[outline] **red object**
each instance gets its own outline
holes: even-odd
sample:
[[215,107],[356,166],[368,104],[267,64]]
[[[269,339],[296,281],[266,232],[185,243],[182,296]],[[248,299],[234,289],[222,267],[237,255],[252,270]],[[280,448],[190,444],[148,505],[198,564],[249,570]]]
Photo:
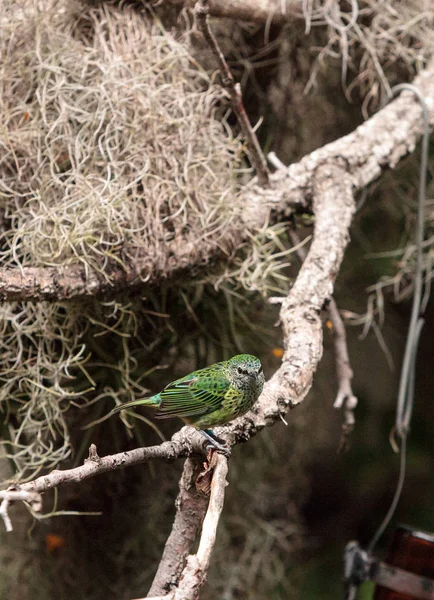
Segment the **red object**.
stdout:
[[[434,534],[415,530],[406,526],[399,526],[396,530],[385,561],[389,565],[434,581]],[[400,592],[377,585],[374,593],[373,600],[417,600],[418,596]]]

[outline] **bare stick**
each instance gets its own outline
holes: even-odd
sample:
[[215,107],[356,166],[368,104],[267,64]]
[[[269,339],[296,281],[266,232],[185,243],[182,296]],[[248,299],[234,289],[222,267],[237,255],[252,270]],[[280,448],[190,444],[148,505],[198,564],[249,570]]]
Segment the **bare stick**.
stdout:
[[[205,581],[210,561],[211,554],[215,543],[218,525],[224,502],[225,490],[227,484],[226,479],[228,468],[227,457],[214,452],[211,459],[211,468],[213,468],[213,475],[211,485],[211,492],[203,526],[197,554],[188,556],[186,565],[182,572],[178,587],[173,591],[164,596],[150,596],[157,593],[155,583],[158,573],[146,599],[152,600],[196,600],[200,590]],[[164,572],[160,565],[159,570],[164,581],[164,576],[169,582],[173,570],[166,561],[166,566],[169,566],[169,572]],[[181,477],[180,489],[182,494],[185,483]],[[184,507],[182,511],[187,512],[189,507]],[[162,563],[165,563],[165,557],[163,553]],[[142,598],[137,600],[146,600]]]
[[314,231],[311,245],[292,288],[287,297],[283,299],[280,314],[285,348],[281,366],[265,385],[263,392],[254,408],[244,417],[237,420],[227,427],[214,429],[217,435],[224,434],[231,442],[244,441],[264,427],[273,424],[290,409],[302,401],[311,387],[313,375],[322,355],[322,329],[321,312],[333,293],[334,282],[338,273],[349,237],[349,229],[355,210],[353,178],[347,173],[344,164],[340,167],[332,163],[318,167],[313,180],[313,207],[315,215]]
[[3,521],[7,532],[9,532],[13,531],[13,528],[12,523],[9,516],[8,511],[10,501],[8,498],[4,498],[1,503],[0,506],[0,517]]
[[328,308],[330,318],[333,328],[334,341],[336,364],[336,371],[338,383],[338,393],[334,403],[334,408],[339,409],[343,408],[344,412],[344,420],[342,426],[342,433],[339,451],[344,450],[348,444],[348,438],[354,428],[355,420],[354,411],[358,402],[356,397],[353,393],[351,383],[353,372],[350,363],[347,345],[346,331],[336,303],[331,297]]
[[203,524],[202,533],[197,555],[198,562],[203,570],[207,570],[210,560],[211,553],[215,544],[218,522],[223,508],[226,484],[227,486],[226,478],[228,471],[228,462],[226,457],[222,454],[214,453],[215,463],[211,486],[211,494],[207,512]]
[[249,156],[256,171],[258,182],[260,186],[265,187],[269,185],[269,173],[264,155],[263,154],[256,135],[253,130],[243,104],[241,88],[239,83],[235,83],[233,76],[224,56],[219,47],[216,39],[209,25],[208,20],[209,8],[207,0],[198,0],[195,5],[194,12],[198,27],[212,51],[218,63],[222,76],[222,81],[223,85],[229,92],[234,110],[247,143]]

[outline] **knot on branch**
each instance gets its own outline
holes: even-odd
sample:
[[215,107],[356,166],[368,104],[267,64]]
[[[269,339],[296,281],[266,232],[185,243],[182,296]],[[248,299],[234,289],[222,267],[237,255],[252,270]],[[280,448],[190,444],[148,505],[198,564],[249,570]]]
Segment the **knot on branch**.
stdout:
[[101,463],[101,459],[98,454],[97,452],[97,448],[95,444],[91,444],[89,448],[89,453],[88,457],[84,461],[85,464],[92,462],[99,464]]

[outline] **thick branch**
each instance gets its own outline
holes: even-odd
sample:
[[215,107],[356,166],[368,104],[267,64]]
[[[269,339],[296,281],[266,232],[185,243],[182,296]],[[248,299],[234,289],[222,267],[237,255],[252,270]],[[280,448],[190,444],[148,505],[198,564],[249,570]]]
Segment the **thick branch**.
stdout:
[[208,502],[208,498],[196,490],[195,481],[202,467],[202,463],[188,458],[185,463],[179,486],[180,490],[175,504],[176,508],[176,513],[171,533],[166,542],[164,551],[148,595],[153,596],[162,595],[169,592],[171,587],[178,581],[183,570],[199,529],[203,520]]
[[[291,20],[299,19],[303,19],[302,3],[297,0],[209,0],[210,15],[217,17],[226,17],[249,22],[266,23],[272,22],[276,24]],[[172,4],[178,5],[181,4],[187,7],[194,7],[196,0],[167,0]]]
[[211,493],[207,512],[203,524],[201,537],[197,554],[189,556],[178,587],[175,592],[174,600],[197,600],[199,592],[205,581],[209,565],[210,557],[215,543],[218,524],[223,507],[228,467],[227,458],[219,454],[214,454],[215,458],[215,464],[211,487]]
[[293,408],[303,400],[311,386],[313,376],[322,355],[322,325],[320,315],[322,309],[333,293],[333,288],[349,238],[349,229],[355,210],[353,178],[347,173],[345,166],[340,167],[335,164],[326,164],[318,169],[313,180],[313,207],[316,218],[312,243],[305,261],[287,298],[283,301],[280,315],[284,336],[285,350],[281,366],[271,379],[265,385],[263,393],[252,411],[229,426],[216,431],[221,435],[225,435],[233,442],[247,440],[259,430],[277,421],[289,408]]
[[[158,260],[151,257],[130,266],[128,273],[119,267],[114,267],[110,274],[110,281],[95,272],[89,272],[81,265],[67,266],[58,269],[26,267],[22,269],[5,269],[0,272],[0,300],[55,300],[87,295],[107,294],[128,287],[159,283],[164,279],[173,279],[202,268],[209,268],[212,263],[222,256],[228,256],[266,222],[277,222],[290,215],[296,206],[310,208],[314,192],[312,182],[317,168],[326,162],[345,166],[345,170],[352,176],[355,189],[361,189],[380,176],[382,169],[395,168],[400,159],[413,151],[423,128],[421,107],[411,92],[403,92],[399,97],[350,134],[315,151],[287,169],[280,170],[270,177],[270,188],[260,188],[254,180],[246,187],[238,200],[242,217],[234,220],[219,239],[206,239],[199,242],[192,239],[176,239],[161,248]],[[424,96],[430,111],[430,120],[434,123],[434,65],[420,74],[414,82]]]
[[[344,407],[344,418],[340,448],[343,449],[346,445],[355,423],[354,411],[357,405],[357,399],[353,393],[351,383],[353,373],[350,362],[347,344],[346,331],[335,300],[332,296],[329,301],[328,306],[328,310],[329,318],[333,328],[338,389],[337,395],[333,407],[339,409]],[[298,256],[302,263],[306,257],[306,249],[300,246],[300,240],[294,231],[290,231],[289,234]]]

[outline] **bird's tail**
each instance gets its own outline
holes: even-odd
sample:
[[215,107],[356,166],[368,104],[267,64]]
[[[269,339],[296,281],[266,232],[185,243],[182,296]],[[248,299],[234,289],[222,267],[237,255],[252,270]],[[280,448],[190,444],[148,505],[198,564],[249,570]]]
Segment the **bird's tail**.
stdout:
[[114,408],[109,414],[110,416],[123,410],[126,409],[138,406],[146,405],[154,408],[158,408],[161,403],[161,399],[159,393],[149,398],[145,398],[124,403]]

